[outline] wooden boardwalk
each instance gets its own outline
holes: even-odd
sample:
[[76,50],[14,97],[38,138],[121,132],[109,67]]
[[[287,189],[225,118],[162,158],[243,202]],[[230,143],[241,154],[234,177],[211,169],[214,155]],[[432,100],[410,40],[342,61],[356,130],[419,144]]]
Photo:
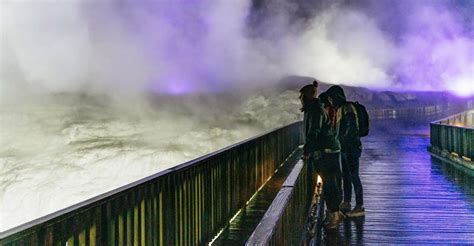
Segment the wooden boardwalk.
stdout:
[[[429,142],[429,124],[415,125],[403,125],[393,121],[391,122],[375,122],[370,136],[364,139],[364,152],[361,158],[361,177],[364,187],[365,206],[367,213],[366,217],[355,219],[347,219],[341,224],[336,232],[322,234],[321,245],[385,245],[390,244],[403,245],[426,244],[453,245],[474,245],[474,172],[466,170],[461,170],[451,164],[442,162],[431,156],[427,149]],[[297,160],[296,154],[279,171],[265,187],[251,200],[246,209],[235,218],[230,225],[212,245],[243,245],[265,213],[291,168]]]
[[364,188],[364,196],[367,215],[360,219],[346,219],[336,233],[327,233],[323,235],[323,245],[368,245],[405,244],[409,245],[418,244],[474,244],[474,176],[449,164],[439,161],[430,155],[426,150],[429,143],[429,128],[426,124],[421,126],[398,126],[393,123],[385,126],[376,125],[370,136],[364,139],[365,150],[361,158],[361,177]]

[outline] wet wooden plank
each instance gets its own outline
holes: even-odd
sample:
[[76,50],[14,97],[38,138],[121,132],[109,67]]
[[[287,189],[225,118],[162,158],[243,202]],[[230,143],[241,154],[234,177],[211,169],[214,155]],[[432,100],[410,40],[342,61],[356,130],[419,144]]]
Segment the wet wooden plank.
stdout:
[[390,125],[378,126],[364,142],[365,147],[360,166],[361,177],[364,188],[364,199],[367,215],[362,219],[346,219],[340,226],[337,232],[324,234],[323,245],[390,244],[438,244],[442,245],[453,244],[474,244],[474,177],[448,163],[443,163],[431,157],[426,150],[430,142],[428,125],[400,126],[396,122]]

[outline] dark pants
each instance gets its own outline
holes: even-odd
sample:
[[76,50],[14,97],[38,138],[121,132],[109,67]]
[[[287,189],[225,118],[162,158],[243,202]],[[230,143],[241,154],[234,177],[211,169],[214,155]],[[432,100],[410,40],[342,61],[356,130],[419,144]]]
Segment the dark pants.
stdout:
[[346,153],[341,153],[342,172],[343,180],[344,202],[350,202],[352,194],[352,187],[354,187],[356,201],[356,205],[363,206],[363,189],[359,174],[359,159],[361,154],[361,150],[356,152]]
[[321,177],[323,181],[323,197],[326,203],[326,207],[333,212],[338,211],[342,199],[341,196],[341,182],[340,159],[340,153],[324,153],[318,158],[312,158],[313,165],[315,170]]

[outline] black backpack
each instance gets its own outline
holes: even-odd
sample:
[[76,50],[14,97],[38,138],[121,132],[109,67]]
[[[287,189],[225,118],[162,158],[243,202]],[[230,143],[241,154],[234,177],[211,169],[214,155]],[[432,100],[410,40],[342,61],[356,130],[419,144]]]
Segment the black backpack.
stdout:
[[369,116],[365,106],[356,101],[357,102],[352,102],[356,110],[358,121],[359,128],[358,131],[358,136],[360,137],[364,137],[368,135],[369,133]]

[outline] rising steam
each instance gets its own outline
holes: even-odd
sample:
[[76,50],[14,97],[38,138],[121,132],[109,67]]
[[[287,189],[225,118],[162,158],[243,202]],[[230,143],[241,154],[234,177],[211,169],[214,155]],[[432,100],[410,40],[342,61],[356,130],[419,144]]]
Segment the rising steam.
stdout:
[[18,1],[2,1],[1,91],[23,91],[27,90],[46,91],[149,91],[180,94],[197,91],[220,91],[237,88],[267,85],[286,75],[296,74],[313,76],[329,82],[383,88],[391,87],[427,90],[441,90],[460,91],[468,95],[473,93],[474,40],[472,32],[474,6],[470,2],[453,4],[440,1],[362,1],[358,4],[330,3],[323,1],[258,1],[189,1],[153,1],[149,0],[133,1]]

